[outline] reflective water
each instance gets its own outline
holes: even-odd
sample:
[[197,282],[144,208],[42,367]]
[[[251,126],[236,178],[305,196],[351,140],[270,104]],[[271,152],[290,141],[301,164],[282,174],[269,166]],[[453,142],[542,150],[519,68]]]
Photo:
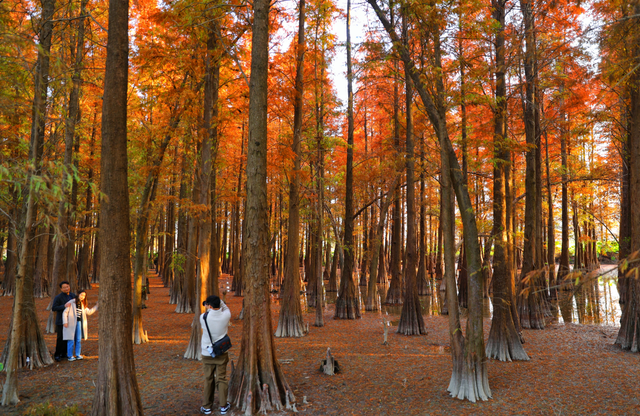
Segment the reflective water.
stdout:
[[[621,313],[617,288],[617,270],[615,266],[605,266],[595,273],[594,277],[582,279],[580,283],[564,290],[558,290],[558,301],[553,301],[552,312],[554,316],[550,319],[562,323],[594,324],[615,326],[619,325]],[[429,316],[441,315],[444,303],[444,294],[431,280],[430,284],[433,295],[419,296],[423,314]],[[384,304],[389,284],[383,285],[379,284],[377,287],[379,300],[382,305],[382,312],[399,317],[402,310],[402,304],[394,305]],[[492,318],[493,309],[491,299],[483,299],[483,317]],[[367,287],[358,285],[360,298],[359,300],[361,313],[365,313],[364,306],[367,294]],[[325,300],[327,304],[335,304],[338,292],[325,292]],[[301,293],[301,302],[304,312],[312,313],[314,309],[308,308],[306,294]],[[271,299],[275,303],[279,303],[279,294],[273,290]],[[460,312],[462,318],[466,318],[467,310],[462,308]]]
[[584,282],[568,291],[558,291],[558,302],[559,310],[556,317],[561,322],[618,326],[620,321],[621,312],[617,287],[617,270],[615,266],[608,266],[600,269],[598,273],[603,275],[591,279],[586,278]]

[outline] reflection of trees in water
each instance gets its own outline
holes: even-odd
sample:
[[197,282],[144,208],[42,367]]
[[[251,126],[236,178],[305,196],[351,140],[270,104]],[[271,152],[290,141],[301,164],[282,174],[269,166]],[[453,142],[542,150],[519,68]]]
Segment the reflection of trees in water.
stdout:
[[573,281],[569,280],[561,285],[560,289],[558,293],[558,302],[563,320],[565,323],[569,323],[573,322],[573,298],[574,288]]
[[604,275],[590,278],[588,277],[572,279],[564,284],[559,292],[558,303],[563,321],[566,322],[576,322],[582,324],[595,324],[616,325],[620,315],[620,309],[618,303],[618,299],[614,299],[614,295],[612,291],[617,295],[617,287],[613,287],[616,283],[615,279],[606,272]]
[[574,296],[576,301],[576,311],[578,318],[578,322],[582,324],[600,324],[601,322],[600,316],[599,289],[599,282],[596,280],[589,280],[578,286]]
[[[608,273],[597,278],[584,276],[567,280],[559,286],[557,304],[558,308],[554,310],[557,318],[561,317],[564,323],[615,325],[619,324],[620,312],[616,279],[612,274]],[[432,295],[419,296],[423,314],[429,316],[441,315],[444,303],[444,292],[437,290],[438,284],[432,275],[427,277],[427,282],[432,291]],[[400,315],[402,307],[401,305],[384,305],[383,311],[391,315]],[[490,299],[484,299],[483,308],[483,314],[484,318],[490,318],[492,313]],[[388,288],[388,284],[377,284],[379,299],[385,299]],[[337,293],[333,292],[326,292],[326,300],[327,304],[335,304]],[[303,293],[301,301],[306,313],[306,301]],[[361,287],[362,296],[366,296],[366,287]],[[466,309],[461,309],[462,317],[466,316]]]
[[603,282],[603,309],[605,318],[604,320],[606,324],[610,324],[615,325],[619,322],[620,315],[618,299],[613,299],[612,291],[612,287],[616,282],[612,279],[605,279]]

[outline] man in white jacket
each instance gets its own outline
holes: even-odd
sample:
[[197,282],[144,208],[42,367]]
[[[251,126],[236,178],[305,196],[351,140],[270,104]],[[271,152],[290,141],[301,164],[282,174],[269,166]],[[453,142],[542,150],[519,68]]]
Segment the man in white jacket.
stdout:
[[224,415],[228,412],[230,405],[227,401],[228,382],[226,378],[226,367],[229,360],[227,352],[213,358],[208,350],[215,342],[221,339],[227,334],[228,326],[231,316],[229,308],[216,296],[209,296],[203,303],[207,311],[200,316],[200,322],[203,333],[201,339],[201,352],[204,369],[204,380],[203,403],[201,409],[201,413],[206,414],[211,414],[214,400],[214,395],[216,388],[219,393],[220,412]]

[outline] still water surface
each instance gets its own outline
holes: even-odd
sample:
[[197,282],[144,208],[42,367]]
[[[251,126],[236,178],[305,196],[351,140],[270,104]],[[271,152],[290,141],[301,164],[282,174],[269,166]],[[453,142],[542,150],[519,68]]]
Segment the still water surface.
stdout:
[[[621,312],[617,287],[617,268],[613,266],[604,266],[597,272],[598,278],[584,279],[581,284],[568,290],[559,290],[558,300],[552,301],[551,312],[553,316],[549,318],[551,322],[601,325],[614,326],[619,326]],[[424,316],[441,315],[444,298],[444,293],[434,287],[433,279],[430,283],[432,295],[419,296]],[[382,312],[396,317],[392,321],[401,315],[402,305],[390,305],[382,304]],[[483,302],[484,317],[489,319],[492,315],[493,309],[490,299],[485,298]],[[361,311],[365,313],[364,306],[367,290],[366,286],[359,286]],[[388,285],[378,285],[378,293],[380,300],[384,302]],[[335,304],[337,292],[326,292],[325,297],[326,303]],[[304,313],[308,311],[306,299],[306,294],[302,293],[301,298]],[[279,295],[274,289],[272,299],[273,303],[279,303]],[[461,309],[461,316],[466,317],[466,310]]]

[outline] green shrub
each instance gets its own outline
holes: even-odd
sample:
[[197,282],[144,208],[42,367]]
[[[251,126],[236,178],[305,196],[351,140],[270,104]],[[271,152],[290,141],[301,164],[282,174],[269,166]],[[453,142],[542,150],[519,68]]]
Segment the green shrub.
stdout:
[[23,415],[28,416],[80,416],[81,414],[78,410],[76,405],[69,407],[57,407],[48,402],[41,404],[37,405],[33,405],[28,408]]

